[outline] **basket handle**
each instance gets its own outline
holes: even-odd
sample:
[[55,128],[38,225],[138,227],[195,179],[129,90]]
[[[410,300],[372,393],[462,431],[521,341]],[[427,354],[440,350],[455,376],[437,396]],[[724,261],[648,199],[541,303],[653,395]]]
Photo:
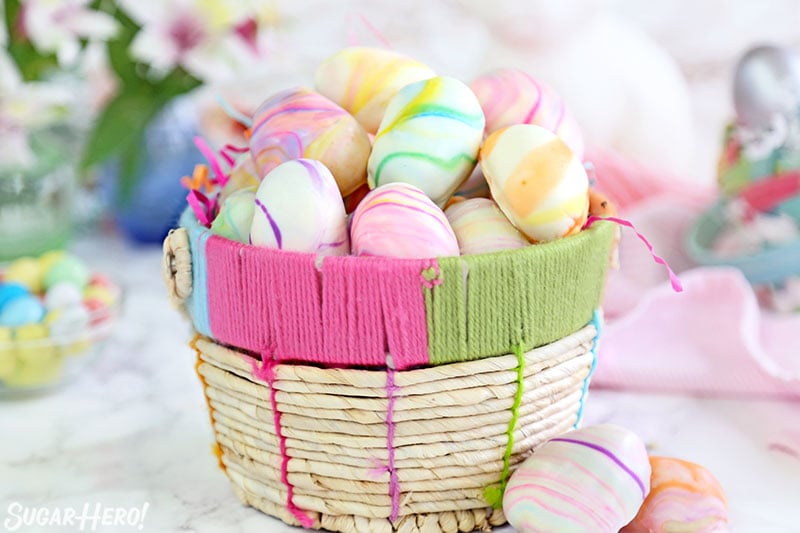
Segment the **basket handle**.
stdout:
[[192,293],[192,260],[188,234],[184,228],[170,230],[164,241],[163,248],[162,273],[167,289],[168,296],[173,306],[179,309],[183,309],[185,301]]

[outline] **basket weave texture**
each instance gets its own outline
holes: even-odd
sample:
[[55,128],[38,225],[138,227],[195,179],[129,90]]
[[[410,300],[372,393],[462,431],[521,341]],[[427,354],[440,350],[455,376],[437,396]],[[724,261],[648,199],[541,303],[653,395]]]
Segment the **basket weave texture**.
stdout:
[[221,461],[237,496],[246,503],[290,524],[341,532],[442,531],[471,531],[505,523],[502,511],[491,509],[486,500],[487,491],[502,484],[509,473],[539,444],[574,427],[580,417],[587,379],[593,366],[596,326],[591,324],[565,338],[527,352],[407,371],[334,369],[292,364],[276,364],[270,368],[257,358],[198,335],[193,343],[198,355],[197,369],[208,401]]

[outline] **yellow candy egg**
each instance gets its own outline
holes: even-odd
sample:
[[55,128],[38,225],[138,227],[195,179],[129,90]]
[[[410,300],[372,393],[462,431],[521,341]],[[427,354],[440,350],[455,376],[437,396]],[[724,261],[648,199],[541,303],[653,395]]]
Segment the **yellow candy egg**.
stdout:
[[3,278],[5,282],[16,282],[26,286],[32,293],[40,293],[43,289],[43,271],[40,263],[37,259],[30,257],[26,257],[15,260],[11,263],[6,270]]
[[582,164],[562,139],[546,129],[535,125],[523,124],[500,129],[486,138],[480,152],[480,164],[495,201],[511,222],[531,240],[537,242],[546,242],[579,232],[588,217],[588,177]]
[[116,294],[107,287],[98,285],[90,285],[84,290],[83,294],[84,300],[97,300],[108,306],[112,305],[116,300]]
[[12,374],[16,365],[12,347],[12,328],[0,327],[0,380],[3,380]]
[[63,250],[51,250],[41,255],[38,259],[42,274],[46,273],[54,264],[58,262],[62,259],[68,254]]

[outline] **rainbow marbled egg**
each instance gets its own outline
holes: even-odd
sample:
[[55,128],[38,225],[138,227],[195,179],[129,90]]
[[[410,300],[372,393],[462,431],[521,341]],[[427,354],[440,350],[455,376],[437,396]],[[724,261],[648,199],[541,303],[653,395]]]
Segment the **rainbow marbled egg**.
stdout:
[[719,533],[727,531],[728,514],[727,509],[727,498],[718,480],[706,469],[700,465],[674,458],[658,457],[650,457],[652,470],[651,481],[651,491],[634,520],[621,531],[625,533],[665,533],[672,532],[695,533]]
[[212,222],[210,229],[212,233],[242,243],[249,243],[249,236],[254,214],[255,204],[256,187],[252,186],[236,191],[229,195],[221,207],[219,213]]
[[444,210],[458,241],[461,255],[477,254],[503,250],[520,248],[531,244],[508,220],[492,199],[480,198],[474,198],[455,203]]
[[461,81],[447,77],[435,77],[407,85],[391,101],[376,136],[368,165],[368,180],[371,188],[394,182],[405,182],[418,187],[441,207],[473,170],[483,134],[485,122],[482,110],[473,92]]
[[228,175],[228,180],[224,187],[220,190],[219,201],[222,205],[230,195],[239,190],[249,187],[258,187],[260,180],[259,174],[252,157],[248,152],[237,161]]
[[503,510],[510,524],[521,533],[536,533],[544,531],[571,532],[616,533],[635,516],[650,489],[651,468],[644,443],[633,432],[615,425],[603,424],[572,431],[550,440],[539,448],[519,466],[508,482],[503,499]]
[[373,190],[359,203],[353,214],[351,222],[351,240],[353,253],[357,255],[394,257],[399,258],[429,258],[460,255],[456,237],[443,211],[437,206],[418,188],[405,183],[389,183]]
[[349,255],[349,241],[346,216],[343,202],[331,172],[318,160],[299,159],[282,163],[264,177],[255,195],[255,207],[250,233],[250,240],[253,245],[302,252],[316,253],[322,255]]
[[325,97],[306,88],[299,87],[277,93],[262,103],[254,114],[249,145],[259,175],[263,177],[274,168],[285,161],[302,158],[318,160],[325,164],[335,178],[342,196],[348,195],[366,181],[366,168],[370,150],[370,140],[365,130],[349,113]]
[[390,50],[366,47],[348,47],[338,52],[321,63],[315,72],[315,86],[317,91],[345,109],[354,116],[367,132],[373,133],[377,132],[389,101],[407,84],[434,77],[435,73],[427,66],[402,54]]
[[560,138],[540,126],[524,124],[511,126],[494,132],[485,140],[480,153],[480,164],[494,199],[512,223],[532,241],[545,242],[576,233],[580,230],[587,219],[589,199],[588,195],[589,185],[587,174],[581,162]]
[[584,144],[582,133],[577,122],[562,99],[553,89],[524,72],[516,69],[500,69],[479,77],[469,84],[480,102],[486,117],[486,133],[490,134],[499,129],[516,124],[535,124],[545,128],[562,138],[579,159],[583,158]]

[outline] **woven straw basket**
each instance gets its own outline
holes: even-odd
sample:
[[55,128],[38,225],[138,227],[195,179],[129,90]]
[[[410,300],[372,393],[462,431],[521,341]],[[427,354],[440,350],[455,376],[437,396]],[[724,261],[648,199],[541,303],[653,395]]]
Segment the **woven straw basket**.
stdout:
[[[539,444],[578,425],[594,362],[600,323],[597,312],[614,231],[610,223],[599,223],[575,236],[511,252],[425,261],[324,258],[255,248],[212,236],[186,215],[181,226],[165,239],[164,273],[172,302],[190,317],[198,334],[191,343],[197,354],[197,370],[207,398],[221,466],[241,501],[290,524],[341,532],[446,532],[487,530],[506,521],[499,505],[508,476]],[[346,320],[369,322],[368,310],[379,315],[373,323],[340,331]],[[305,275],[317,282],[306,294],[299,288]],[[336,354],[341,344],[353,347],[353,353]],[[325,302],[345,299],[346,305],[330,306]],[[296,261],[289,267],[275,265],[285,260]]]

